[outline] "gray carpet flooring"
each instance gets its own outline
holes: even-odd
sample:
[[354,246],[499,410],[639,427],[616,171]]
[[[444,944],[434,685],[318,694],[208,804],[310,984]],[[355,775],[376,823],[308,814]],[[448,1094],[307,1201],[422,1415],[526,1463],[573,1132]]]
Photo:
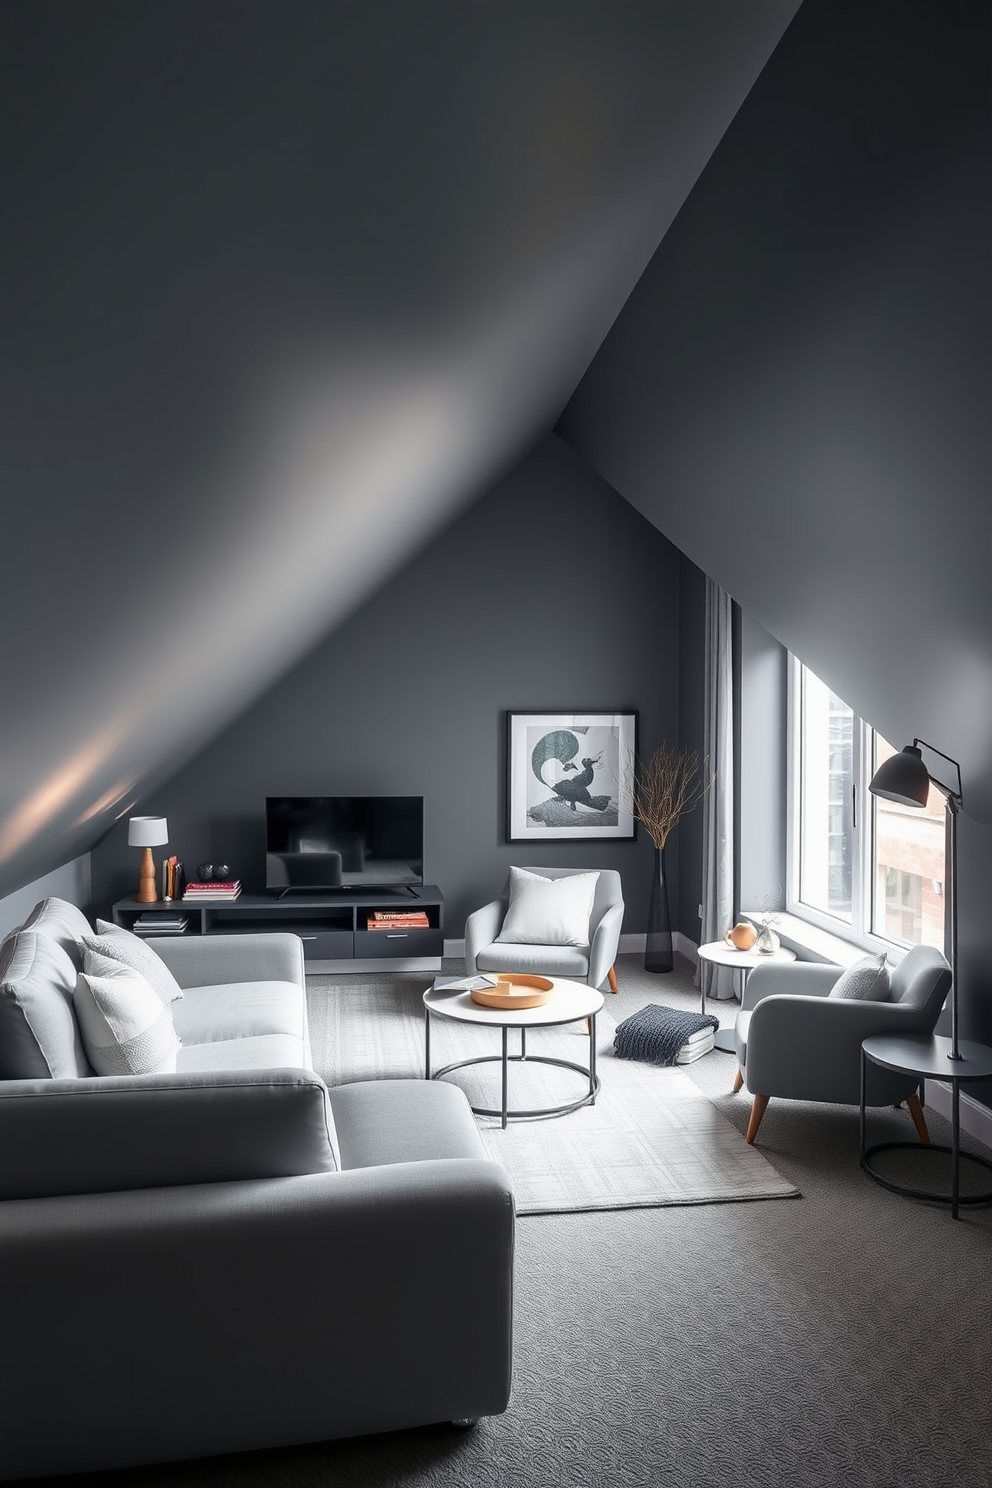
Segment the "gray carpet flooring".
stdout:
[[[758,1139],[777,1169],[802,1191],[799,1200],[522,1217],[518,1224],[514,1390],[508,1413],[463,1434],[446,1427],[87,1477],[79,1483],[196,1488],[317,1488],[606,1488],[985,1488],[992,1482],[992,1432],[988,1383],[992,1294],[992,1209],[975,1207],[954,1223],[945,1207],[900,1198],[870,1181],[859,1169],[857,1110],[772,1101]],[[696,1007],[688,962],[668,976],[646,975],[634,956],[618,962],[620,994],[608,1002],[617,1019],[649,1002]],[[687,1070],[743,1134],[750,1098],[731,1095],[733,1056],[714,1052]],[[876,1137],[912,1135],[907,1114],[885,1110],[872,1116]],[[933,1139],[948,1140],[946,1122],[930,1114]],[[311,995],[333,995],[332,979],[319,979]],[[714,1006],[730,1022],[731,1005]]]

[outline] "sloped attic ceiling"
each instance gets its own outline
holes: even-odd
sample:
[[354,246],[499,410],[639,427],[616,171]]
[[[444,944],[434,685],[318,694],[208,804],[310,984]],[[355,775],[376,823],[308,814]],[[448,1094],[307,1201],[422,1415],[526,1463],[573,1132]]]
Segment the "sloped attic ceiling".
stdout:
[[[992,329],[992,6],[965,1],[807,0],[596,355],[558,429],[606,480],[898,747],[919,735],[961,763],[967,814],[992,823],[992,585],[989,581],[989,506],[992,483],[989,352]],[[953,771],[928,755],[929,765],[955,784]]]
[[441,2],[223,0],[9,0],[0,10],[4,215],[3,433],[0,474],[3,525],[0,894],[83,851],[155,781],[172,772],[548,430],[794,13],[798,0]]

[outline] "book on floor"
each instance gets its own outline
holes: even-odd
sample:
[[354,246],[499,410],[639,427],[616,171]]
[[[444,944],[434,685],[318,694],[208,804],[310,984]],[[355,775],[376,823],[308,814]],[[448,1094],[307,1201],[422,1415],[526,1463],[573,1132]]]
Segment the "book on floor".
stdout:
[[680,1049],[676,1056],[676,1064],[688,1064],[702,1057],[714,1048],[714,1032],[711,1028],[701,1030],[696,1034],[692,1035]]

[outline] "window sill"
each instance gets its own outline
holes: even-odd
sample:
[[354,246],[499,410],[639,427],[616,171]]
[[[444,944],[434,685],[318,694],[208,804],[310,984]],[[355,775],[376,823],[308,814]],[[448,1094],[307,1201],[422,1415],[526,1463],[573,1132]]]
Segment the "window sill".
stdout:
[[[848,967],[868,954],[864,948],[791,914],[775,911],[773,927],[783,945],[796,951],[799,959],[828,963]],[[759,924],[763,911],[758,910],[742,910],[743,915]]]

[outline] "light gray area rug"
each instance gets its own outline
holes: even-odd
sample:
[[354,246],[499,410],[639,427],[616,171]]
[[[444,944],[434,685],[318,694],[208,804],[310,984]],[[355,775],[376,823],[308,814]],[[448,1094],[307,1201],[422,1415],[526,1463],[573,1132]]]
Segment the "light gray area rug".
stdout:
[[[738,1131],[683,1071],[619,1059],[612,1051],[616,1020],[605,1010],[597,1019],[597,1057],[601,1088],[595,1103],[562,1116],[512,1122],[503,1131],[497,1118],[477,1117],[490,1156],[508,1171],[520,1215],[730,1202],[796,1196],[799,1190],[781,1176],[757,1148],[748,1147]],[[386,977],[311,989],[311,1036],[316,1067],[331,1085],[376,1078],[422,1077],[424,1073],[424,1018],[421,997],[427,978]],[[510,1062],[509,1109],[538,1109],[575,1100],[585,1089],[582,1075],[530,1060]],[[500,1051],[499,1030],[466,1026],[435,1016],[432,1020],[432,1067]],[[561,1028],[530,1031],[526,1051],[588,1066],[588,1036],[582,1023]],[[445,1076],[462,1087],[473,1106],[494,1109],[500,1105],[500,1064],[489,1063]],[[510,1053],[519,1052],[519,1033],[510,1033]]]

